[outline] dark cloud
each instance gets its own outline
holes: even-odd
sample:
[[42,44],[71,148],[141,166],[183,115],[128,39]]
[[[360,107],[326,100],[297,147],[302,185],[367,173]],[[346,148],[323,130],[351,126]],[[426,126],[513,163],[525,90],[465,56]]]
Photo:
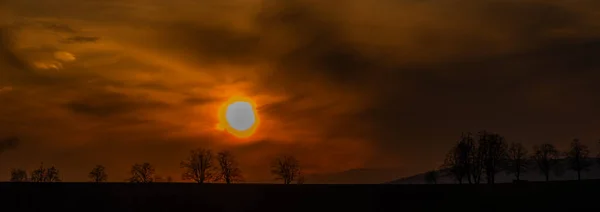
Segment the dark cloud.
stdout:
[[19,138],[15,137],[8,137],[10,138],[6,138],[0,139],[0,154],[7,150],[15,148],[18,146],[20,141]]
[[[470,4],[463,9],[465,14],[453,14],[464,19],[477,19],[471,23],[465,23],[450,34],[427,24],[419,28],[409,28],[407,33],[413,34],[416,39],[406,50],[395,46],[400,40],[390,40],[391,54],[389,48],[381,48],[366,52],[364,43],[358,43],[347,38],[348,33],[346,23],[338,21],[334,15],[326,13],[303,1],[291,0],[289,1],[265,1],[261,12],[255,18],[259,32],[245,32],[238,31],[225,27],[200,25],[192,22],[175,24],[164,30],[167,45],[190,53],[190,58],[201,56],[204,63],[240,63],[244,64],[265,62],[271,64],[275,70],[264,77],[266,82],[275,87],[290,87],[289,83],[302,82],[313,77],[323,77],[333,82],[344,82],[350,84],[349,88],[357,88],[374,74],[388,74],[390,70],[399,70],[407,68],[405,63],[415,57],[401,52],[412,52],[430,59],[418,63],[443,63],[457,60],[470,60],[469,58],[484,58],[501,48],[502,42],[508,42],[526,49],[558,42],[570,42],[587,28],[580,15],[563,7],[541,2],[530,2],[494,1]],[[557,30],[573,30],[575,35],[551,34]],[[490,34],[505,34],[500,43],[492,39]],[[464,34],[457,30],[465,30]],[[454,52],[446,52],[447,48]]]
[[159,82],[148,82],[144,83],[141,83],[136,85],[135,87],[145,89],[160,91],[169,91],[170,89],[169,87]]
[[263,113],[273,113],[290,114],[291,111],[281,111],[283,110],[287,110],[291,109],[291,105],[297,104],[299,101],[304,100],[309,97],[302,95],[298,94],[293,96],[292,96],[285,100],[273,103],[261,105],[261,106],[256,109]]
[[70,26],[66,24],[41,22],[43,23],[40,24],[45,28],[56,32],[67,33],[76,33],[77,31]]
[[64,108],[75,113],[91,116],[105,118],[127,114],[138,113],[146,110],[169,109],[169,104],[148,99],[144,97],[132,96],[114,92],[98,92],[94,93],[90,93],[82,94],[82,97],[64,104]]
[[62,42],[69,43],[93,43],[99,40],[100,39],[99,37],[89,36],[72,36],[74,37],[69,37],[63,40]]
[[285,78],[290,78],[295,80],[306,79],[306,77],[315,77],[314,73],[335,82],[353,81],[364,76],[369,70],[373,71],[377,69],[376,60],[360,50],[358,46],[347,40],[341,27],[326,14],[319,13],[316,9],[301,1],[265,1],[262,12],[258,15],[257,20],[264,36],[268,38],[274,34],[285,32],[286,39],[294,43],[294,47],[288,49],[276,57],[275,64],[276,74],[283,74]]
[[360,77],[363,70],[371,69],[377,64],[371,63],[377,61],[364,54],[351,43],[344,39],[344,34],[334,22],[328,21],[328,16],[316,12],[309,6],[299,1],[286,1],[280,2],[268,1],[274,5],[263,7],[263,11],[255,17],[255,22],[258,26],[258,32],[243,32],[223,26],[203,25],[192,22],[185,22],[172,24],[157,31],[166,42],[157,45],[189,53],[189,60],[200,60],[204,63],[242,64],[271,63],[276,71],[265,80],[274,81],[290,78],[297,80],[302,78],[313,77],[315,73],[336,81]]
[[28,68],[28,67],[24,60],[15,54],[14,49],[15,36],[13,32],[10,28],[5,26],[6,27],[0,27],[0,58],[2,65],[9,66],[2,69],[0,73],[4,72],[5,74],[13,69],[24,70]]
[[206,97],[191,97],[184,99],[184,103],[190,105],[203,105],[216,102],[220,100],[222,100],[221,99]]
[[226,63],[245,63],[256,62],[256,57],[259,52],[260,37],[256,35],[244,33],[240,33],[224,27],[206,26],[191,22],[183,22],[170,25],[158,31],[167,42],[157,44],[162,48],[169,50],[175,50],[188,53],[188,60],[200,60],[204,63],[217,63],[221,64]]

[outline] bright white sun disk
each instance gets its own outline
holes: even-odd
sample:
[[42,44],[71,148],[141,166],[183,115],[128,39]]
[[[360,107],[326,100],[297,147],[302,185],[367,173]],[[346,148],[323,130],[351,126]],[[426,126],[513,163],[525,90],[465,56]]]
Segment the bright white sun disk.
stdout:
[[227,106],[226,115],[226,120],[231,127],[235,129],[240,131],[244,131],[250,129],[254,124],[256,120],[255,119],[254,112],[251,104],[247,102],[238,101],[231,104]]

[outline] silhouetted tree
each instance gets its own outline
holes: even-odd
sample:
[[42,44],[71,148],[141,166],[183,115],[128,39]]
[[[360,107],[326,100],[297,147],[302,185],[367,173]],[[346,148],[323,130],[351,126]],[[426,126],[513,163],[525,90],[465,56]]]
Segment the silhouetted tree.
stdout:
[[182,176],[182,180],[193,180],[199,183],[203,183],[208,182],[214,180],[215,176],[215,167],[213,161],[214,156],[211,150],[207,149],[199,148],[191,151],[189,157],[185,160],[181,162],[181,168],[184,168],[184,172]]
[[436,170],[431,170],[426,173],[424,177],[426,182],[430,184],[437,184],[438,176],[439,176],[439,172]]
[[241,171],[238,166],[237,162],[232,154],[228,151],[222,151],[217,154],[217,162],[218,160],[220,170],[217,177],[218,180],[222,180],[229,184],[233,182],[241,181],[242,179]]
[[574,139],[571,143],[571,147],[569,151],[566,153],[569,163],[569,168],[577,172],[577,179],[581,181],[581,172],[584,171],[588,171],[591,164],[588,157],[589,154],[589,150],[587,146],[580,143],[579,139]]
[[483,163],[486,176],[486,179],[489,184],[493,184],[495,181],[495,176],[500,170],[501,165],[506,159],[507,149],[507,145],[504,138],[498,134],[493,133],[491,134],[484,131],[481,137],[483,138],[480,143],[480,151],[485,152],[483,158]]
[[155,174],[155,169],[152,165],[148,163],[138,164],[137,163],[132,166],[131,171],[131,178],[128,179],[129,182],[134,183],[149,183],[154,182]]
[[42,163],[39,168],[32,171],[31,174],[31,182],[60,182],[61,180],[59,174],[59,170],[54,166],[47,168],[44,167],[43,163]]
[[459,142],[450,150],[446,156],[444,163],[441,168],[443,170],[449,175],[453,176],[458,183],[461,185],[465,176],[471,184],[471,171],[472,167],[471,160],[472,153],[474,146],[470,134],[463,134]]
[[481,133],[480,131],[479,136],[477,143],[471,141],[471,149],[469,158],[470,164],[470,172],[472,180],[473,178],[473,183],[480,184],[482,176],[484,175],[485,165],[485,160],[487,157],[487,151],[483,148],[487,147],[483,144],[487,141],[486,140],[487,133]]
[[524,146],[520,143],[516,143],[514,142],[512,143],[511,143],[507,153],[508,153],[507,167],[506,169],[507,173],[515,174],[514,175],[516,179],[516,180],[520,180],[520,178],[521,174],[527,171],[528,159],[528,155],[527,157],[528,152]]
[[541,173],[544,173],[546,181],[549,181],[549,176],[551,171],[557,167],[559,156],[559,151],[551,144],[543,144],[539,146],[534,146],[533,150],[534,150],[532,157],[536,163]]
[[108,176],[106,172],[105,171],[105,167],[101,165],[96,165],[88,175],[88,176],[92,181],[97,183],[102,182],[106,182],[108,178]]
[[283,180],[284,184],[289,184],[300,177],[300,166],[299,162],[295,157],[291,156],[283,156],[276,158],[271,166],[271,173],[276,176],[276,180]]
[[461,162],[460,157],[460,156],[457,151],[456,148],[452,148],[446,155],[443,165],[439,168],[444,171],[444,174],[453,177],[455,181],[461,184],[463,183],[463,179],[466,174],[465,173],[466,171]]
[[10,181],[13,182],[25,182],[28,180],[27,173],[25,170],[21,169],[11,169],[11,176]]

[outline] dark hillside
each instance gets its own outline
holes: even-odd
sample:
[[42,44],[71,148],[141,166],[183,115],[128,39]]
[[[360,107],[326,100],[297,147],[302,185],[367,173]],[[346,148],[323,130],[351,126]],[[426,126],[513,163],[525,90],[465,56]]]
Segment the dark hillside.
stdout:
[[[131,184],[117,183],[94,184],[90,183],[61,183],[45,184],[23,183],[0,183],[1,199],[8,211],[167,211],[183,211],[187,210],[202,211],[355,211],[433,211],[442,209],[446,210],[477,211],[502,211],[520,209],[534,209],[538,211],[566,206],[571,210],[579,208],[599,208],[593,195],[600,189],[600,181],[589,181],[579,182],[565,181],[563,182],[517,184],[475,185],[302,185],[285,185],[239,184],[233,185],[215,184],[203,185],[180,183]],[[572,205],[571,202],[580,202],[582,205]]]
[[[553,171],[550,174],[550,181],[562,181],[577,180],[577,173],[574,171],[563,167],[568,167],[567,160],[561,159],[559,163],[560,171],[557,172]],[[535,162],[531,161],[530,160],[528,169],[521,176],[521,180],[534,181],[545,181],[545,177],[536,166]],[[390,184],[426,184],[425,177],[425,173],[421,173],[419,174],[402,178],[388,182]],[[589,170],[581,172],[581,178],[591,180],[596,179],[600,179],[600,167],[594,164]],[[515,178],[513,175],[505,172],[500,172],[496,174],[496,183],[511,183]],[[439,184],[457,183],[451,175],[441,175],[438,179]],[[597,161],[597,158],[592,158],[591,161]]]

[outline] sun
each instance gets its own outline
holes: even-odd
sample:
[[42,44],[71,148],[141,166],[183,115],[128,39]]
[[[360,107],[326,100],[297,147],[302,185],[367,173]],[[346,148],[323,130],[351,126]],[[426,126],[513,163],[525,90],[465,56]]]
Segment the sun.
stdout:
[[244,97],[238,96],[234,96],[224,103],[219,109],[218,114],[218,118],[219,122],[217,126],[217,129],[226,131],[235,136],[239,138],[245,138],[253,135],[257,128],[259,124],[259,120],[258,115],[256,111],[256,105],[251,99]]

